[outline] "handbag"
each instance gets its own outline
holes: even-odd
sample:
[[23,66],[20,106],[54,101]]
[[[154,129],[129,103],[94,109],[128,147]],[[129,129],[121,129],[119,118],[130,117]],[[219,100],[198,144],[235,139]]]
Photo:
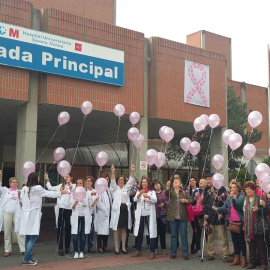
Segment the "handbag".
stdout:
[[240,233],[242,229],[242,222],[237,222],[229,221],[229,226],[226,228],[230,231],[236,233]]
[[270,218],[266,217],[260,217],[256,219],[254,225],[254,235],[263,235],[264,233],[266,234],[270,234]]
[[[193,211],[192,206],[191,204],[187,205],[186,204],[186,208],[188,217],[188,221],[194,221],[194,215]],[[186,194],[184,190],[183,189],[183,193],[186,199]]]
[[192,207],[195,218],[197,216],[199,216],[203,214],[203,207],[202,202],[198,201],[197,201],[196,205],[193,205]]

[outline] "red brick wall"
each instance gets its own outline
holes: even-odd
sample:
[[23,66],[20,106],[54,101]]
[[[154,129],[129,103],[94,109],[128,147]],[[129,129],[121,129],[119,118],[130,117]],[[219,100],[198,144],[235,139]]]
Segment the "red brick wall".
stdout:
[[103,22],[111,24],[114,24],[114,0],[58,0],[27,0],[33,4],[34,8],[41,9],[47,7],[55,8],[55,9],[70,13],[84,17]]
[[[247,109],[248,113],[251,109],[254,110],[259,111],[262,115],[263,116],[263,120],[261,124],[257,128],[258,130],[263,132],[261,140],[255,144],[257,151],[258,154],[266,154],[267,156],[268,150],[268,122],[267,99],[267,88],[265,88],[248,84],[245,84],[246,95]],[[241,82],[238,82],[229,80],[228,82],[228,86],[233,86],[235,90],[236,96],[241,96]],[[251,128],[251,127],[247,123],[247,127],[250,132]]]
[[[27,70],[19,69],[0,65],[0,98],[12,99],[17,100],[28,101],[28,93],[29,73]],[[10,0],[0,0],[0,21],[6,23],[17,25],[30,28],[31,26],[31,9],[32,7],[30,3],[22,1]]]
[[95,44],[125,51],[125,76],[124,87],[112,86],[108,84],[104,84],[70,78],[61,76],[51,75],[50,74],[43,76],[43,82],[40,83],[39,96],[40,103],[45,103],[76,107],[80,107],[81,103],[86,100],[91,101],[95,110],[107,111],[111,112],[116,104],[120,103],[124,105],[126,109],[126,113],[136,111],[143,115],[143,75],[144,69],[143,65],[144,39],[144,35],[140,33],[115,26],[74,15],[54,9],[50,8],[43,10],[43,25],[46,32]]
[[[221,126],[226,126],[226,107],[225,74],[225,59],[223,55],[211,52],[201,49],[183,44],[160,38],[150,38],[149,48],[151,61],[149,67],[149,117],[154,118],[170,119],[180,121],[193,122],[195,117],[204,113],[208,115],[215,113],[219,115],[221,119]],[[184,103],[184,77],[185,59],[207,65],[209,65],[210,75],[210,108],[207,108]]]

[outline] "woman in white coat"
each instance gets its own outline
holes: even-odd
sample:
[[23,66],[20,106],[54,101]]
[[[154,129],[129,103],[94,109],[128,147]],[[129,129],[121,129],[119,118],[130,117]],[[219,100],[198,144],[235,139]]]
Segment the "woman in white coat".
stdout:
[[19,221],[21,213],[20,198],[21,191],[17,190],[18,180],[14,177],[10,177],[9,182],[10,188],[2,187],[2,182],[0,182],[0,194],[2,198],[0,210],[0,233],[3,226],[4,228],[4,236],[5,250],[4,257],[8,257],[12,251],[12,231],[16,232],[17,237],[20,250],[22,254],[25,250],[25,236],[18,234]]
[[21,192],[22,211],[20,225],[19,230],[19,234],[26,236],[25,243],[25,249],[24,258],[22,264],[25,265],[36,265],[38,262],[31,257],[31,252],[39,234],[40,228],[40,224],[42,213],[41,214],[42,201],[42,197],[57,198],[61,196],[61,191],[62,193],[66,192],[65,190],[59,191],[48,191],[43,188],[39,185],[39,173],[29,173],[28,180],[26,186],[24,186]]
[[113,164],[111,167],[111,172],[112,174],[111,179],[110,190],[112,194],[113,199],[112,210],[111,214],[110,227],[114,232],[114,236],[115,254],[118,255],[120,254],[119,247],[119,230],[121,230],[122,240],[122,254],[128,254],[125,245],[126,241],[127,233],[126,234],[127,228],[131,229],[132,222],[131,219],[131,209],[130,211],[131,206],[129,194],[135,180],[134,177],[135,166],[132,163],[131,168],[131,174],[127,183],[126,180],[126,176],[120,175],[115,181],[115,168]]
[[147,176],[143,176],[141,180],[140,186],[134,198],[134,202],[137,202],[137,208],[135,212],[135,222],[134,235],[137,236],[136,250],[137,250],[133,257],[141,256],[141,246],[142,246],[144,231],[145,234],[150,236],[150,250],[151,252],[149,258],[154,260],[155,256],[155,247],[157,234],[156,211],[155,204],[157,201],[156,192],[153,190],[151,190],[150,180]]
[[[71,201],[72,212],[71,219],[71,226],[72,230],[71,232],[73,236],[74,258],[75,259],[79,259],[77,258],[83,259],[84,257],[84,252],[86,240],[86,234],[90,234],[90,229],[91,225],[92,217],[90,214],[90,205],[91,201],[90,200],[89,193],[86,193],[86,197],[80,202],[77,201],[72,194]],[[80,178],[76,180],[76,187],[81,187],[85,188],[85,184],[84,179]],[[80,247],[80,253],[79,250],[79,245]]]
[[[108,245],[109,227],[110,216],[112,201],[111,195],[109,190],[107,188],[107,190],[98,196],[93,203],[92,206],[95,210],[94,228],[97,233],[97,239],[98,253],[101,253],[110,252],[110,251],[107,246]],[[107,180],[108,184],[108,188],[110,185],[110,179],[107,175],[105,179]]]
[[51,186],[50,181],[47,174],[45,174],[46,186],[49,191],[56,191],[65,190],[66,192],[61,195],[61,197],[57,200],[57,204],[55,207],[55,211],[57,223],[57,241],[59,256],[64,256],[63,243],[63,228],[65,228],[65,253],[70,254],[71,231],[71,226],[70,219],[72,212],[70,202],[71,194],[75,187],[75,184],[72,184],[74,178],[72,173],[69,173],[64,179],[63,183],[56,186]]

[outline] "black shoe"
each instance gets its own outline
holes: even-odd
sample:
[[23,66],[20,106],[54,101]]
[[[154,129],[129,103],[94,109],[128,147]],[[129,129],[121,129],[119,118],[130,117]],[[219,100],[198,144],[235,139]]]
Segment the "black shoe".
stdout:
[[196,250],[191,250],[191,254],[196,254]]
[[256,265],[250,264],[248,264],[246,268],[247,269],[252,269],[256,268]]
[[184,260],[189,260],[189,259],[188,255],[187,257],[184,257]]
[[128,254],[128,251],[121,250],[123,254]]
[[69,247],[68,249],[65,249],[65,254],[71,254]]
[[109,252],[107,253],[111,252],[107,247],[105,247],[107,248],[103,247],[104,252]]
[[94,254],[97,252],[93,249],[88,249],[88,252]]
[[136,245],[133,245],[132,248],[136,248]]
[[64,256],[64,251],[63,250],[59,250],[59,256]]
[[171,259],[175,259],[177,257],[175,256],[170,256]]
[[120,251],[117,252],[116,250],[115,253],[116,255],[120,255]]

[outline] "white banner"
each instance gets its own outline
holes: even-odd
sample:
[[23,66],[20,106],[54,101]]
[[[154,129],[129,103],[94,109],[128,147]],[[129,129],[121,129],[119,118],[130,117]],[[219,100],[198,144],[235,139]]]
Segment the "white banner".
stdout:
[[187,60],[185,60],[185,72],[184,95],[184,102],[200,106],[209,107],[210,107],[209,88],[209,66]]

